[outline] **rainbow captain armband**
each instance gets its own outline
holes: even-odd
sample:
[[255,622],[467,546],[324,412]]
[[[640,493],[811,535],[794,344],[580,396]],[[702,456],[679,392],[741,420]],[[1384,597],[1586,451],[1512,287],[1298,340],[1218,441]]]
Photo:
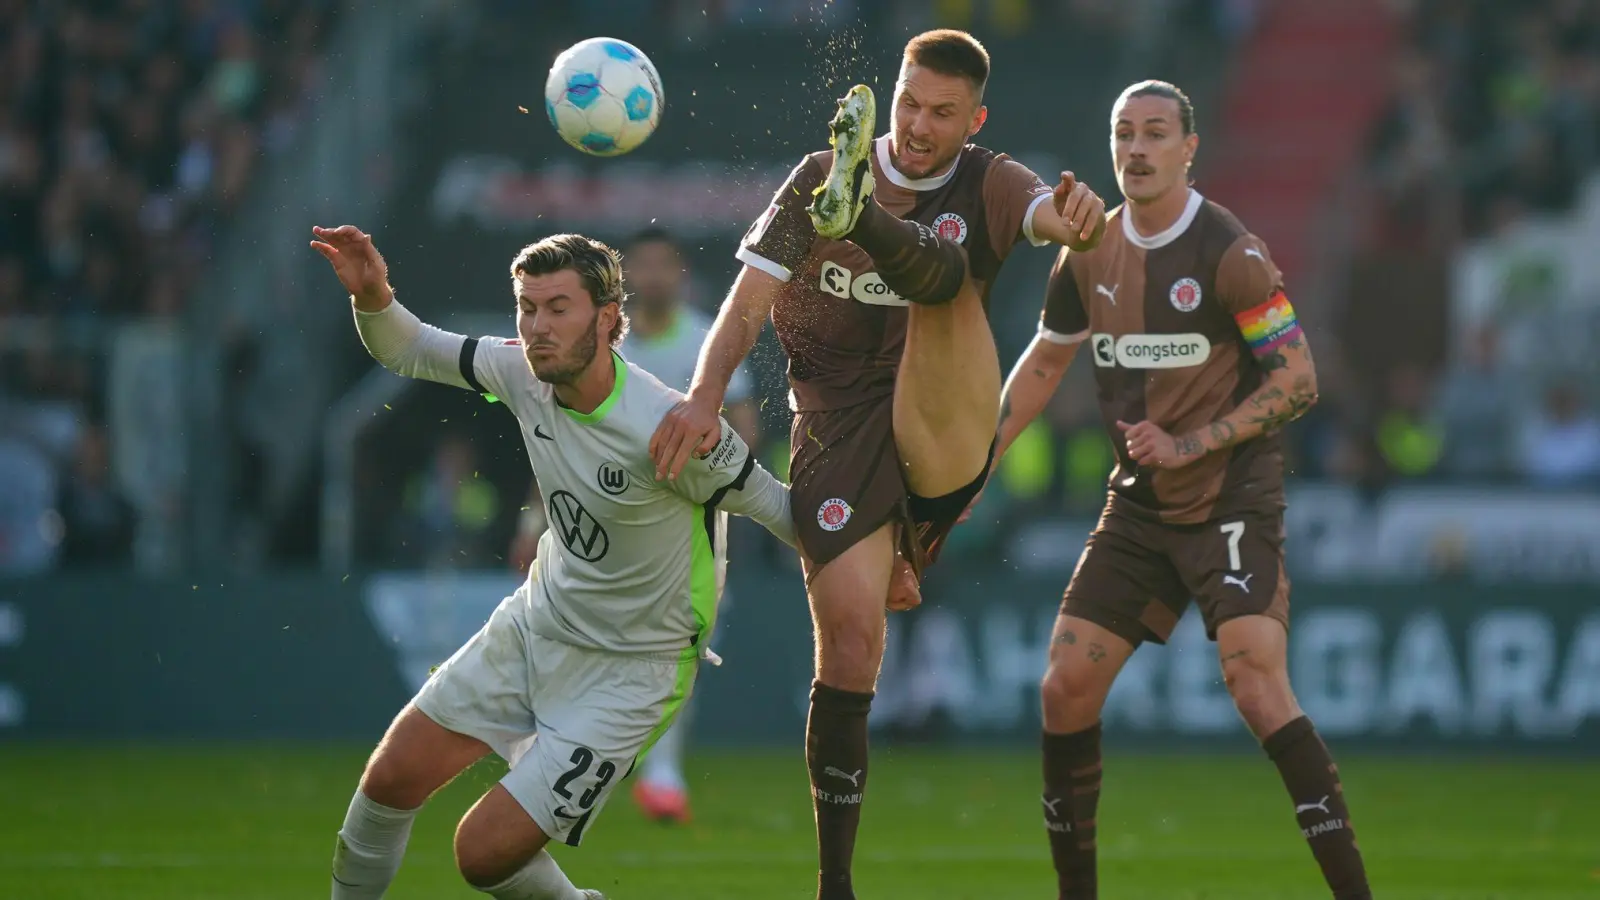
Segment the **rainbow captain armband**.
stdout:
[[1282,290],[1278,290],[1265,302],[1234,317],[1245,339],[1250,344],[1253,354],[1259,357],[1270,353],[1302,334],[1295,311]]

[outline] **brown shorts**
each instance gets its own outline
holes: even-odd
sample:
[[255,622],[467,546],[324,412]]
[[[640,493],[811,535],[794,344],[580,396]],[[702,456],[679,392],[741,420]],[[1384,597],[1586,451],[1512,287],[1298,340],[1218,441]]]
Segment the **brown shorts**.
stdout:
[[888,522],[898,526],[901,551],[917,571],[934,561],[961,513],[983,487],[989,466],[968,486],[939,498],[923,498],[908,491],[893,434],[892,397],[841,409],[796,413],[791,430],[790,507],[803,552],[817,566],[829,562]]
[[1199,525],[1164,524],[1123,511],[1113,499],[1088,541],[1064,595],[1061,612],[1101,625],[1136,646],[1143,641],[1165,643],[1192,598],[1197,601],[1209,639],[1215,640],[1218,626],[1230,619],[1257,614],[1277,619],[1287,627],[1290,582],[1284,568],[1284,523],[1281,509],[1272,508],[1219,517]]

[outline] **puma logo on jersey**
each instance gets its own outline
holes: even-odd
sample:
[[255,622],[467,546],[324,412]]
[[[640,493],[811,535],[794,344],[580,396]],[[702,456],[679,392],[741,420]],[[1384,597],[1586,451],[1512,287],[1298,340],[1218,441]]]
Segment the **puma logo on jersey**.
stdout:
[[1096,284],[1096,293],[1106,296],[1112,305],[1116,305],[1116,293],[1121,284],[1108,288],[1102,284]]
[[1241,578],[1237,576],[1226,574],[1223,577],[1223,584],[1237,586],[1247,594],[1250,593],[1248,583],[1253,576],[1253,572],[1245,575]]
[[1331,811],[1327,808],[1326,804],[1331,797],[1325,794],[1319,801],[1305,804],[1298,804],[1295,808],[1296,815],[1297,814],[1314,810],[1319,810],[1326,814],[1331,815]]
[[848,773],[835,767],[829,766],[824,768],[824,774],[849,781],[853,786],[859,788],[859,778],[862,774],[863,770],[858,770],[853,773]]
[[1052,799],[1047,797],[1041,797],[1042,804],[1047,810],[1050,816],[1054,816],[1058,815],[1058,807],[1061,801],[1061,798]]

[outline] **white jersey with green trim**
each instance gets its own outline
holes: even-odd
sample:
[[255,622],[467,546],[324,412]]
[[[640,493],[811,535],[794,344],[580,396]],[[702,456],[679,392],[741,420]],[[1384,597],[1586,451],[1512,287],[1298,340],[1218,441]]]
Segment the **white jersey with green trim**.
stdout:
[[704,459],[691,459],[677,479],[657,482],[648,442],[663,417],[683,395],[613,353],[616,381],[610,396],[591,413],[580,413],[558,404],[552,387],[534,378],[519,340],[499,338],[472,339],[426,325],[394,301],[381,313],[356,312],[357,327],[374,358],[395,373],[468,388],[499,399],[518,418],[549,521],[528,579],[529,624],[535,634],[579,646],[628,653],[680,652],[704,645],[713,627],[726,569],[726,515],[730,511],[751,517],[793,545],[787,488],[755,462],[742,439],[724,420],[720,443]]

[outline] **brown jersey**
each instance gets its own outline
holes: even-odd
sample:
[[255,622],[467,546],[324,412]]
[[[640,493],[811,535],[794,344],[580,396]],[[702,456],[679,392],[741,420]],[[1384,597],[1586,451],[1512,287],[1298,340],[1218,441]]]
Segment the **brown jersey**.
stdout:
[[[850,243],[818,236],[805,210],[832,163],[832,150],[807,155],[776,193],[771,204],[743,238],[737,258],[786,282],[773,307],[772,320],[787,354],[793,402],[798,411],[834,410],[892,396],[903,346],[908,302],[885,285],[866,253]],[[1052,191],[1031,170],[1002,154],[968,144],[946,175],[908,180],[890,162],[887,136],[874,142],[875,200],[892,214],[924,224],[967,248],[970,275],[987,303],[988,291],[1014,244],[1025,237],[1037,246],[1047,243],[1032,235],[1031,218],[1035,205],[1048,199]]]
[[1282,448],[1277,434],[1267,434],[1173,470],[1139,467],[1128,455],[1119,420],[1130,425],[1147,419],[1175,436],[1201,429],[1235,410],[1266,378],[1241,327],[1282,292],[1282,278],[1263,242],[1249,233],[1229,211],[1192,191],[1183,217],[1164,233],[1147,239],[1134,231],[1125,205],[1111,212],[1104,241],[1091,252],[1073,253],[1063,249],[1050,276],[1040,329],[1043,337],[1061,344],[1085,340],[1094,365],[1102,418],[1117,451],[1118,464],[1110,479],[1114,504],[1176,524],[1192,524],[1243,510],[1283,506]]

